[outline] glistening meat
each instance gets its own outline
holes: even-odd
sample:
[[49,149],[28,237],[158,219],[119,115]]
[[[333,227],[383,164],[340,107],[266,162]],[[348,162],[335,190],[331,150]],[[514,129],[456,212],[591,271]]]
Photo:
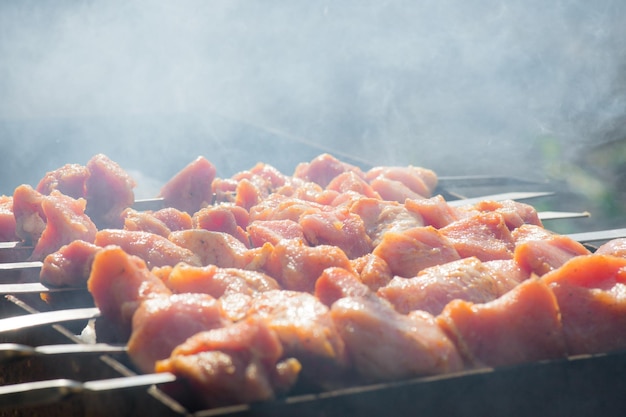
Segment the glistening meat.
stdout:
[[[192,388],[201,407],[271,399],[288,391],[300,380],[318,389],[444,373],[485,366],[501,366],[626,348],[626,339],[608,336],[623,331],[625,312],[623,306],[624,268],[621,241],[605,246],[599,254],[592,254],[580,244],[544,229],[533,207],[522,203],[485,201],[463,207],[451,207],[441,195],[432,195],[438,180],[432,171],[413,167],[378,167],[366,172],[326,154],[298,166],[291,177],[262,162],[229,178],[219,178],[212,164],[199,157],[163,186],[162,196],[171,207],[153,212],[136,212],[125,197],[111,206],[118,214],[119,226],[102,228],[86,239],[74,234],[70,241],[53,249],[42,270],[41,281],[56,285],[79,285],[85,281],[102,315],[98,336],[128,343],[134,365],[142,371],[171,371]],[[67,177],[68,192],[86,170],[70,167],[48,176],[50,195],[27,191],[21,199],[11,201],[18,235],[37,246],[46,228],[59,244],[67,217],[44,215],[42,200],[62,195],[54,179]],[[120,173],[110,169],[111,183],[132,188]],[[65,198],[78,207],[94,193]]]

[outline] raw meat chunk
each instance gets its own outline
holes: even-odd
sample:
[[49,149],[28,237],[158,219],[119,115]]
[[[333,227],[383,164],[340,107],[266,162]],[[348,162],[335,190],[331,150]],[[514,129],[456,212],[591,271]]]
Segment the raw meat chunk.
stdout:
[[451,301],[437,318],[438,322],[454,342],[469,365],[479,367],[483,366],[494,367],[511,365],[543,360],[562,358],[568,355],[556,297],[547,285],[535,279],[529,279],[498,299],[484,304],[478,304],[462,300]]
[[15,216],[13,210],[13,196],[0,195],[0,241],[14,241],[19,239],[19,238],[16,232],[16,221]]
[[247,317],[257,317],[264,321],[278,336],[283,346],[286,356],[292,356],[298,359],[303,365],[303,372],[309,375],[314,375],[327,378],[333,374],[332,369],[346,367],[345,347],[330,316],[329,309],[314,296],[306,293],[281,290],[274,290],[260,293],[252,299]]
[[211,231],[228,233],[239,240],[248,247],[250,246],[249,238],[245,230],[248,224],[248,212],[242,207],[230,204],[220,204],[218,205],[206,207],[199,210],[194,214],[192,219],[194,228],[203,229]]
[[202,267],[195,267],[184,263],[180,263],[173,267],[165,267],[153,270],[173,292],[178,293],[192,292],[197,293],[205,293],[217,298],[221,297],[225,294],[235,293],[251,295],[265,291],[279,289],[277,282],[269,276],[260,272],[233,268],[220,268],[214,265],[210,265]]
[[212,204],[213,198],[212,183],[216,175],[216,169],[213,164],[203,157],[199,157],[177,173],[162,187],[159,195],[163,197],[165,205],[171,207],[187,212],[191,215],[203,207]]
[[169,357],[173,349],[190,337],[199,332],[222,327],[230,323],[220,315],[220,309],[216,300],[208,294],[200,294],[187,293],[183,294],[176,294],[166,297],[154,297],[143,301],[137,309],[132,318],[132,331],[128,344],[128,353],[134,364],[145,373],[154,371],[156,361]]
[[294,177],[314,182],[322,187],[326,187],[335,177],[345,172],[355,172],[359,177],[364,177],[363,172],[357,167],[343,162],[328,154],[322,154],[308,163],[302,163],[297,166],[294,173]]
[[365,227],[361,217],[344,209],[339,208],[329,212],[320,212],[302,215],[299,221],[303,231],[305,238],[309,244],[313,246],[324,245],[331,245],[340,248],[347,255],[350,260],[364,255],[371,251],[371,240],[365,231]]
[[358,275],[360,280],[371,290],[375,292],[381,287],[383,287],[389,283],[393,277],[390,269],[387,263],[381,258],[373,254],[366,254],[365,256],[352,260],[351,261],[352,268]]
[[112,227],[120,227],[124,224],[120,216],[123,210],[134,205],[134,194],[133,189],[136,185],[134,180],[116,163],[103,154],[98,154],[91,158],[86,164],[89,174],[85,184],[85,198],[87,202],[86,213],[99,228]]
[[437,325],[433,316],[424,312],[418,312],[409,316],[402,315],[394,310],[392,306],[378,298],[348,297],[337,300],[331,307],[331,316],[346,345],[347,351],[353,365],[358,374],[370,381],[381,381],[394,380],[422,375],[428,375],[462,370],[462,361],[455,346]]
[[420,215],[414,212],[410,212],[402,205],[398,203],[366,198],[356,201],[350,208],[351,212],[360,216],[363,221],[366,232],[372,242],[372,247],[376,247],[382,240],[385,233],[390,232],[401,232],[416,227],[423,227],[424,223]]
[[429,198],[436,187],[438,182],[436,174],[431,170],[425,168],[412,166],[401,167],[376,167],[371,169],[366,173],[366,177],[373,189],[377,191],[385,200],[396,201],[403,203],[408,198]]
[[491,271],[487,268],[475,257],[470,257],[423,269],[416,277],[410,278],[395,277],[387,286],[379,289],[377,293],[380,297],[389,301],[398,312],[405,314],[417,310],[422,310],[435,315],[439,314],[448,303],[455,299],[459,299],[478,303],[482,303],[496,299],[500,294],[496,280],[491,275]]
[[132,231],[116,229],[104,229],[96,232],[95,245],[103,247],[109,245],[115,245],[120,247],[129,254],[138,256],[146,262],[147,266],[151,268],[156,266],[175,265],[180,262],[184,262],[191,265],[200,266],[200,258],[190,250],[180,246],[164,237],[152,233],[140,231]]
[[96,232],[96,226],[84,212],[86,203],[84,199],[74,199],[55,190],[48,196],[44,196],[27,185],[21,185],[14,191],[13,206],[16,223],[16,233],[27,243],[33,244],[34,248],[29,260],[43,260],[47,255],[56,251],[62,246],[68,244],[74,240],[82,240],[93,243]]
[[626,259],[607,255],[594,255],[574,257],[561,267],[545,275],[541,279],[554,293],[558,302],[569,353],[573,355],[609,352],[626,348]]
[[259,247],[266,243],[269,243],[275,246],[283,239],[294,239],[304,243],[305,240],[303,230],[300,224],[291,220],[270,220],[266,221],[255,221],[248,225],[247,230],[252,247]]
[[12,207],[16,225],[16,234],[24,243],[34,245],[38,241],[46,226],[46,218],[42,207],[42,203],[45,196],[33,189],[31,186],[25,184],[19,186],[14,190]]
[[296,381],[302,365],[294,358],[283,359],[283,348],[277,336],[263,321],[256,319],[250,319],[228,326],[198,333],[176,347],[169,358],[156,363],[156,372],[171,372],[185,379],[192,388],[195,399],[201,407],[214,407],[268,400],[275,398],[277,394],[287,391]]
[[456,208],[449,205],[441,195],[438,195],[430,198],[408,199],[404,202],[404,205],[408,211],[415,213],[421,217],[425,226],[432,226],[438,229],[447,226],[447,225],[464,217],[467,217],[465,213]]
[[329,267],[341,267],[347,269],[351,268],[350,261],[344,252],[338,247],[322,245],[314,247],[310,247],[293,240],[281,240],[272,250],[264,267],[268,274],[277,280],[283,289],[292,290],[314,292],[315,282],[325,269]]
[[599,247],[597,249],[594,253],[597,254],[617,256],[619,257],[626,258],[626,238],[621,238],[617,239],[613,239],[603,244]]
[[387,263],[393,275],[404,277],[412,277],[417,275],[422,269],[460,259],[459,254],[453,246],[451,242],[436,229],[431,226],[413,228],[400,233],[392,232],[385,233],[381,242],[371,253],[381,258]]
[[177,231],[189,229],[193,228],[192,216],[186,212],[181,211],[172,207],[167,207],[152,213],[154,217],[163,222],[167,226],[170,231]]
[[346,171],[333,178],[326,187],[326,190],[335,191],[340,194],[353,193],[363,196],[378,199],[382,197],[375,191],[361,175],[359,175],[353,171]]
[[515,262],[527,273],[533,273],[540,276],[546,273],[558,268],[570,259],[577,256],[590,254],[590,251],[580,243],[564,235],[552,234],[547,234],[541,237],[541,231],[528,231],[539,226],[532,226],[527,225],[519,227],[520,233],[513,233],[516,243],[514,253]]
[[140,231],[152,233],[167,238],[171,232],[167,225],[156,217],[150,212],[142,212],[129,208],[123,211],[121,215],[123,222],[123,229],[131,231]]
[[272,246],[267,244],[259,248],[248,249],[244,244],[234,237],[229,234],[220,232],[214,232],[202,229],[191,229],[182,231],[174,232],[169,236],[170,241],[181,247],[191,251],[199,260],[199,265],[214,265],[225,268],[232,267],[253,270],[259,270],[265,263],[267,258],[271,252]]
[[514,241],[502,215],[494,212],[488,212],[458,220],[440,229],[441,234],[447,238],[462,258],[474,256],[483,261],[487,261],[501,259],[513,259]]
[[92,262],[96,254],[101,248],[90,243],[80,240],[76,240],[66,245],[62,246],[58,251],[52,253],[45,257],[42,268],[40,272],[40,281],[44,284],[52,286],[71,286],[75,287],[86,286],[91,270]]
[[88,288],[94,299],[95,304],[101,311],[103,316],[119,328],[124,333],[130,331],[132,317],[139,305],[146,299],[166,297],[172,293],[159,278],[150,272],[144,260],[136,256],[129,255],[119,247],[113,246],[107,246],[95,254],[87,284]]
[[332,267],[324,270],[316,282],[314,295],[323,303],[330,307],[336,301],[345,297],[359,297],[376,296],[365,284],[364,285],[354,273],[345,269],[336,267]]
[[536,209],[530,205],[512,200],[497,201],[485,200],[474,205],[473,209],[483,212],[496,212],[502,215],[507,226],[511,231],[525,224],[530,224],[541,227],[543,226]]
[[57,190],[62,193],[76,199],[85,197],[86,185],[86,181],[90,174],[89,169],[85,166],[77,164],[67,164],[59,168],[49,172],[41,179],[36,188],[37,191],[45,195],[49,195],[53,190]]

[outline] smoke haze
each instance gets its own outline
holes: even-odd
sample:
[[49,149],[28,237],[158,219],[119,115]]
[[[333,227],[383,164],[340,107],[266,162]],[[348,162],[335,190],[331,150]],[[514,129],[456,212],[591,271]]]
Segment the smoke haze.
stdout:
[[[626,113],[626,23],[626,1],[471,1],[351,0],[342,2],[234,1],[135,1],[7,1],[0,3],[0,193],[10,194],[17,183],[33,183],[47,171],[69,162],[85,163],[94,153],[103,152],[126,168],[151,175],[145,182],[159,183],[201,153],[213,161],[222,176],[247,168],[260,159],[288,172],[301,160],[326,150],[376,164],[413,164],[433,168],[441,175],[506,173],[541,177],[544,142],[556,144],[558,158],[571,158],[592,143],[626,136],[622,127]],[[274,133],[260,133],[255,127],[271,128]]]

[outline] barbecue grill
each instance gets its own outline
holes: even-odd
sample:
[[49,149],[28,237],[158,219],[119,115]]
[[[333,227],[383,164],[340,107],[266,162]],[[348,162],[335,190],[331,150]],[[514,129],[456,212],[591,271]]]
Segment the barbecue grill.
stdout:
[[[124,352],[113,354],[82,354],[29,357],[3,363],[2,385],[58,379],[65,380],[60,388],[51,390],[55,400],[51,404],[19,406],[19,415],[108,415],[112,412],[126,415],[193,416],[293,415],[328,416],[352,414],[365,415],[379,415],[386,412],[391,403],[398,415],[414,414],[427,415],[537,415],[584,415],[591,412],[618,413],[626,412],[626,402],[623,395],[626,386],[620,375],[626,370],[626,357],[623,352],[575,357],[561,360],[515,366],[502,369],[481,369],[459,373],[378,384],[359,384],[337,390],[297,386],[288,396],[267,403],[249,404],[205,410],[191,407],[172,383],[148,387],[137,387],[98,392],[78,389],[66,392],[68,380],[77,382],[137,375]],[[91,307],[91,297],[86,291],[47,293],[45,302],[39,293],[17,294],[4,297],[0,306],[1,318],[69,308]],[[0,333],[0,342],[37,346],[53,344],[81,344],[86,342],[79,336],[87,329],[94,329],[94,321],[73,320],[68,323],[49,325]],[[449,178],[448,184],[458,184],[454,190],[438,189],[449,198],[464,201],[478,190],[485,193],[497,190],[553,188],[549,182],[536,182],[507,177]],[[36,269],[18,272],[4,271],[2,282],[37,282]],[[558,189],[532,200],[535,205],[551,208],[550,200],[559,201]],[[571,220],[558,219],[547,222],[547,228],[565,221],[583,224],[590,218],[582,217]],[[45,398],[51,392],[32,391],[30,402]],[[314,154],[321,150],[298,143],[297,150]],[[273,144],[283,139],[288,144],[289,138],[275,136],[270,138]],[[20,260],[21,253],[10,249],[4,253],[15,253],[15,260]],[[14,409],[6,413],[0,407],[0,415],[15,415]],[[545,389],[546,383],[554,389]]]
[[[84,163],[95,153],[104,153],[124,167],[138,181],[137,198],[153,198],[162,183],[199,154],[214,162],[223,178],[263,161],[286,173],[323,152],[365,169],[374,165],[419,165],[434,169],[440,176],[469,177],[467,182],[453,181],[436,190],[448,199],[463,199],[511,191],[548,191],[553,193],[531,201],[539,211],[589,211],[592,216],[548,221],[545,227],[560,233],[577,233],[626,226],[623,96],[623,51],[604,48],[623,44],[625,7],[608,1],[574,5],[567,11],[542,3],[512,2],[495,5],[458,3],[428,10],[402,0],[342,6],[286,6],[272,1],[270,6],[231,6],[212,1],[186,10],[132,3],[119,11],[131,17],[119,24],[117,11],[95,5],[78,10],[68,3],[56,8],[0,4],[0,24],[7,36],[0,41],[0,119],[0,194],[11,194],[18,184],[36,184],[44,173],[70,162]],[[190,417],[264,415],[273,416],[486,415],[553,416],[626,415],[626,352],[616,352],[494,369],[486,369],[379,384],[359,384],[338,390],[301,386],[276,401],[201,410],[186,402],[175,383],[94,392],[84,390],[47,404],[0,408],[0,416],[139,416]],[[0,385],[57,379],[87,381],[133,376],[137,372],[123,353],[31,356],[1,363]],[[0,342],[28,345],[81,344],[98,322],[96,318],[0,333]],[[91,306],[89,293],[78,291],[46,294],[46,302],[38,292],[1,297],[0,318]],[[37,281],[37,270],[0,271],[0,284]],[[0,251],[1,263],[24,261],[27,250]],[[530,23],[547,16],[534,31]],[[212,55],[208,65],[200,55]]]

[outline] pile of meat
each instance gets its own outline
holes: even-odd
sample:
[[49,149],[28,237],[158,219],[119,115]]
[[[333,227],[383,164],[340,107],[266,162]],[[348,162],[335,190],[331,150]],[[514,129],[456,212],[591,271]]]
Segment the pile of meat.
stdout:
[[172,371],[193,388],[198,406],[209,407],[270,399],[289,391],[298,381],[326,389],[353,383],[375,382],[454,372],[479,367],[493,367],[625,349],[626,339],[626,240],[612,240],[593,253],[576,241],[544,229],[533,207],[513,201],[487,201],[455,209],[434,192],[438,179],[432,171],[416,167],[377,167],[366,172],[326,154],[300,165],[290,177],[263,162],[230,178],[218,178],[213,164],[200,156],[165,184],[161,193],[165,209],[140,212],[132,209],[134,180],[105,155],[97,155],[84,166],[68,165],[46,175],[35,189],[25,184],[0,201],[0,235],[4,240],[19,239],[34,246],[31,259],[44,261],[40,280],[49,285],[87,286],[117,338],[127,342],[130,356],[140,371]]

